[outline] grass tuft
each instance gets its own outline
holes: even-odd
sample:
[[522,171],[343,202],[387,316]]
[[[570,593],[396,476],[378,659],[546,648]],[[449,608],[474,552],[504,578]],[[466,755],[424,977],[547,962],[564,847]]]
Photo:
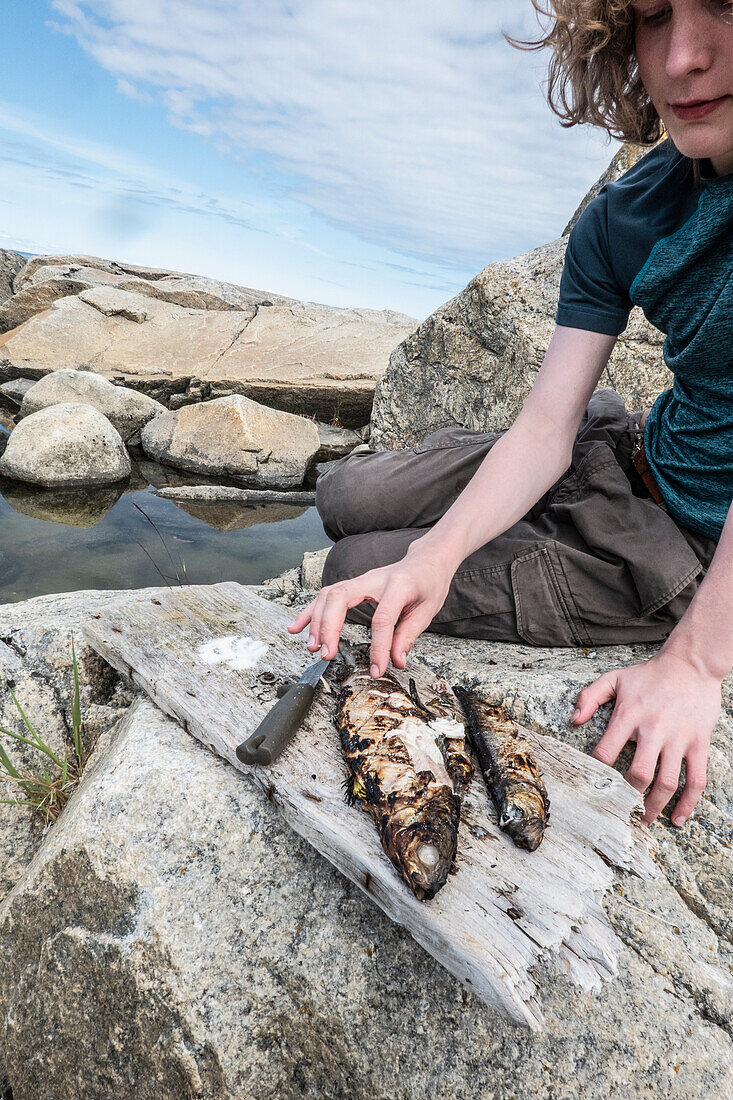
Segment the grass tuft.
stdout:
[[84,750],[82,739],[83,723],[81,712],[79,676],[74,641],[72,636],[72,690],[71,709],[74,751],[71,760],[66,749],[63,760],[44,742],[32,724],[12,689],[7,687],[21,719],[27,735],[20,734],[0,727],[0,734],[36,749],[41,755],[40,769],[37,773],[21,771],[13,762],[5,748],[0,742],[0,779],[14,783],[21,797],[0,799],[0,803],[30,806],[49,824],[56,821],[66,803],[80,780],[88,755]]

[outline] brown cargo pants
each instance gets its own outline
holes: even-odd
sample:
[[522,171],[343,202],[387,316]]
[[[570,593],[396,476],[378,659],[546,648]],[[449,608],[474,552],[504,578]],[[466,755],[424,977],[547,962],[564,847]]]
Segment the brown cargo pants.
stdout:
[[[628,412],[617,392],[609,389],[594,392],[581,421],[568,470],[522,519],[467,558],[455,574],[446,600],[428,629],[442,634],[546,646],[580,646],[660,640],[667,636],[688,606],[715,552],[716,541],[678,525],[651,497],[630,460],[642,412]],[[410,545],[444,514],[469,481],[502,432],[479,433],[460,428],[446,428],[429,435],[416,449],[348,455],[318,478],[315,502],[329,537],[335,541],[326,561],[322,583],[330,584],[400,560]],[[352,621],[369,623],[374,608],[364,603],[347,615]]]

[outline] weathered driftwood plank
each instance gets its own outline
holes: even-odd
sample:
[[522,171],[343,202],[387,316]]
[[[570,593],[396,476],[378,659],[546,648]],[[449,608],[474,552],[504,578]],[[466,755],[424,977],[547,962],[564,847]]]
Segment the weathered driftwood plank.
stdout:
[[[637,823],[641,803],[636,793],[617,772],[550,737],[524,730],[534,745],[552,803],[551,825],[538,852],[522,852],[501,831],[479,772],[464,800],[456,871],[435,899],[420,904],[398,877],[383,852],[371,820],[362,810],[346,807],[341,793],[345,770],[334,726],[335,696],[319,689],[312,711],[291,746],[271,768],[247,768],[236,759],[235,746],[253,730],[277,697],[270,677],[292,680],[311,660],[302,641],[286,634],[289,611],[232,582],[123,597],[91,620],[84,631],[89,642],[109,663],[141,685],[158,705],[214,751],[254,779],[281,810],[287,821],[470,989],[490,1005],[530,1028],[542,1026],[541,1004],[533,968],[542,957],[554,957],[581,986],[590,990],[615,973],[619,944],[606,920],[600,900],[614,878],[610,863],[648,877],[655,873],[647,831]],[[257,639],[266,646],[255,667],[238,671],[224,664],[205,664],[199,654],[201,643],[232,635]],[[417,660],[409,671],[427,693],[433,676]]]
[[161,498],[184,502],[214,503],[231,502],[242,504],[274,503],[312,506],[315,502],[315,491],[299,491],[255,490],[224,486],[184,486],[158,488],[154,494]]

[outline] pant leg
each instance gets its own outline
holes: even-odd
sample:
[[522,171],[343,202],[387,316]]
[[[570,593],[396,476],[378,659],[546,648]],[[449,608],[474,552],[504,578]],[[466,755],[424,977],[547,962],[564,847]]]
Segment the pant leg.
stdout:
[[414,449],[354,454],[341,459],[318,478],[316,486],[316,505],[328,537],[335,541],[357,533],[431,527],[447,510],[471,479],[488,452],[504,432],[479,433],[460,428],[446,428],[433,433]]
[[[613,644],[623,642],[660,640],[666,636],[687,608],[715,548],[712,542],[678,527],[668,514],[627,477],[639,413],[628,413],[616,392],[608,390],[595,393],[581,421],[569,470],[524,518],[465,560],[454,577],[446,601],[428,629],[435,632],[548,646]],[[328,584],[401,559],[409,546],[430,524],[415,528],[405,526],[391,531],[365,530],[341,538],[329,553],[323,581]],[[349,615],[356,621],[368,621],[373,609],[363,604]],[[402,492],[407,516],[415,516],[408,485]],[[486,451],[473,454],[474,470]]]

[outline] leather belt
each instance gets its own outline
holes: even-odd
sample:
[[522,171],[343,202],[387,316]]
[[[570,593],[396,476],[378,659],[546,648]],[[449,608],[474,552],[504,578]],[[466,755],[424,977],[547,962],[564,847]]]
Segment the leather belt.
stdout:
[[657,504],[666,509],[666,505],[648,462],[644,447],[644,439],[643,434],[640,434],[637,445],[634,450],[632,456],[632,460],[636,470],[650,494]]

